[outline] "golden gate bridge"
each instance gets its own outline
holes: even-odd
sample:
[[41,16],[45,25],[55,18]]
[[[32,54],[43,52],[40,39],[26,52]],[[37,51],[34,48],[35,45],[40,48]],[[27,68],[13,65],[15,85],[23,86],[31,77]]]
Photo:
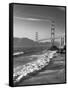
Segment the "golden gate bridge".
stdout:
[[32,21],[36,21],[40,22],[41,21],[45,21],[46,23],[46,21],[50,23],[51,23],[51,34],[50,38],[46,38],[40,39],[38,38],[39,36],[38,32],[35,33],[35,40],[36,42],[40,42],[48,40],[50,40],[52,45],[53,46],[56,39],[60,39],[60,43],[61,47],[64,46],[65,42],[65,36],[60,36],[56,37],[55,34],[55,21],[51,18],[50,17],[46,18],[42,17],[34,18],[29,18],[17,17],[13,17],[20,20]]
[[65,44],[65,35],[57,36],[56,38],[55,33],[55,21],[51,21],[51,37],[50,38],[46,38],[40,39],[38,38],[39,36],[38,32],[35,33],[35,38],[36,42],[37,42],[41,43],[39,42],[50,40],[53,47],[56,39],[60,39],[60,47],[63,47]]

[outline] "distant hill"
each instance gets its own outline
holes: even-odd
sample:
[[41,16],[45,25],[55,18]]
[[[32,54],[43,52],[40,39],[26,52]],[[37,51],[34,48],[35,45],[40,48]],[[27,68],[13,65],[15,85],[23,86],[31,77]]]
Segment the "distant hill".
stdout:
[[[48,48],[52,45],[50,44],[52,43],[48,42],[39,43],[27,38],[13,38],[13,47],[16,48],[20,48],[33,47],[38,47],[42,46]],[[54,43],[58,46],[58,42]]]
[[14,44],[12,45],[15,47],[34,47],[40,44],[30,39],[26,38],[14,38],[13,41]]

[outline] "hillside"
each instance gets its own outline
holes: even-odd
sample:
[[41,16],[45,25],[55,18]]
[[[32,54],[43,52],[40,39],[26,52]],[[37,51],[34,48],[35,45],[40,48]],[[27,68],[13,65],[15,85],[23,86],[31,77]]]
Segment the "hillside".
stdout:
[[[13,45],[14,49],[17,48],[24,48],[37,47],[43,47],[48,48],[52,45],[51,44],[50,42],[43,42],[39,43],[27,38],[14,38],[13,41]],[[58,46],[58,42],[54,42],[56,43],[54,44]]]

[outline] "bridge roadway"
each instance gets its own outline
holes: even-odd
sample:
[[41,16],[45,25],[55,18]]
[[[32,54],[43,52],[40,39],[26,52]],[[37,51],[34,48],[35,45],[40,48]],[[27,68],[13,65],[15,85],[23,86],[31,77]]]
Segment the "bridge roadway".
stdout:
[[[44,41],[47,40],[51,40],[53,38],[46,38],[38,40],[38,42]],[[61,39],[62,36],[57,36],[59,37],[55,37],[54,39]],[[63,37],[64,37],[64,36],[63,35]]]

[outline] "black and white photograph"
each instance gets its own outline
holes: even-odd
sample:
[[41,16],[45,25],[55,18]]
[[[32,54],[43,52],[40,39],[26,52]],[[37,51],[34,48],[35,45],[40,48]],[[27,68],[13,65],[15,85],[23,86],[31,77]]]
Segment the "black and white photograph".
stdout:
[[[13,48],[12,59],[13,64],[12,62],[11,68],[13,69],[12,76],[13,74],[13,86],[24,86],[41,85],[59,84],[63,84],[66,83],[66,6],[61,6],[43,5],[22,4],[18,4],[14,3],[16,4],[12,4],[13,10],[13,15],[11,15],[13,20],[12,27],[14,28],[12,29],[13,35],[11,36],[13,40],[12,44],[11,44]],[[11,73],[11,70],[10,71]]]

